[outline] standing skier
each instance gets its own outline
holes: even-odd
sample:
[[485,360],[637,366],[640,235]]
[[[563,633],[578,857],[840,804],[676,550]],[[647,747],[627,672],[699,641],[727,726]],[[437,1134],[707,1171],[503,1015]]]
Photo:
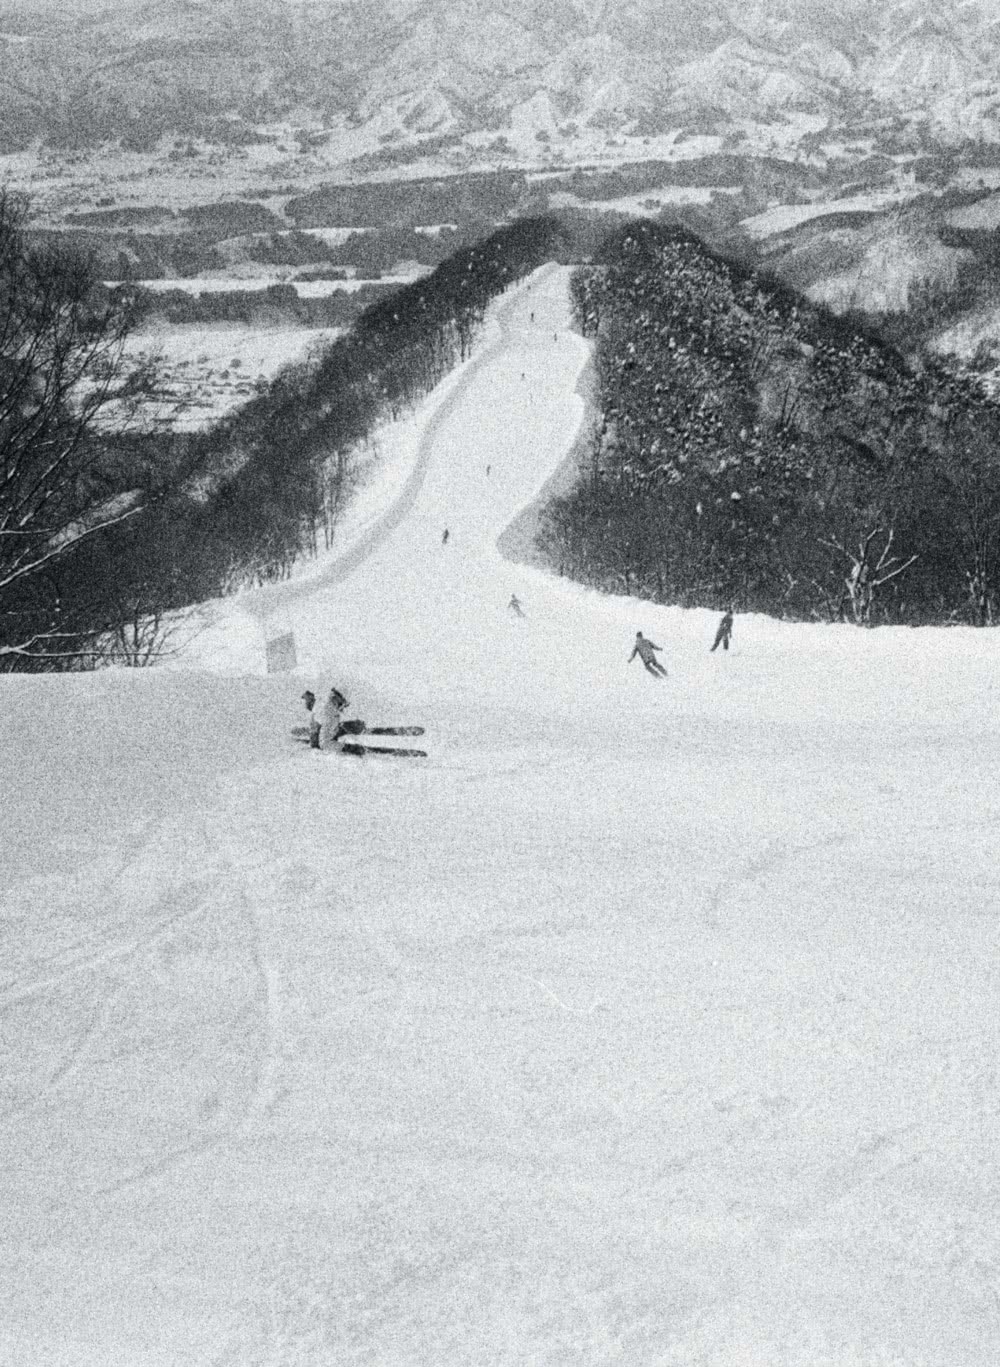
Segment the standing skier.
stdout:
[[711,648],[711,652],[715,651],[720,644],[723,646],[724,651],[728,651],[733,627],[733,610],[731,605],[724,614],[719,624],[713,644]]
[[312,691],[307,690],[301,695],[306,706],[309,730],[309,742],[311,748],[321,748],[320,740],[322,724],[321,714],[315,708],[316,697]]
[[667,671],[656,659],[654,653],[663,649],[643,636],[642,631],[637,631],[635,644],[628,661],[630,663],[638,654],[645,669],[655,677],[667,677]]
[[519,600],[515,594],[512,594],[508,606],[508,610],[516,616],[523,619],[525,615],[523,611]]
[[446,545],[449,539],[449,529],[445,528],[442,535],[442,545]]

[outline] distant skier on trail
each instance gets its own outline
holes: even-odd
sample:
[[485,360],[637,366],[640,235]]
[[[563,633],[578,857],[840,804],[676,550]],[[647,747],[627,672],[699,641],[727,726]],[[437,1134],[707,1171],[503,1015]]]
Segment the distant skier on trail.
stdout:
[[508,606],[508,610],[516,616],[520,618],[526,617],[519,600],[515,594],[512,594]]
[[642,632],[638,630],[633,650],[629,658],[629,663],[638,655],[647,671],[655,677],[667,677],[667,671],[656,659],[654,653],[663,649],[643,636]]
[[733,609],[731,605],[724,614],[719,624],[714,641],[711,647],[711,652],[715,651],[720,644],[723,646],[724,651],[728,651],[733,627]]
[[445,528],[442,535],[442,545],[446,545],[449,539],[449,529]]

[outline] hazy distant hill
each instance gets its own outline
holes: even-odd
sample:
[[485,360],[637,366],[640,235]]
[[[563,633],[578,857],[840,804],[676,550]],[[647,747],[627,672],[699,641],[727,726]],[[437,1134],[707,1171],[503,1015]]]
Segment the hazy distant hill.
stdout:
[[123,0],[113,5],[87,0],[57,7],[31,0],[9,0],[0,6],[0,130],[7,149],[41,136],[64,147],[123,137],[140,145],[164,132],[205,133],[224,141],[250,137],[252,126],[271,119],[396,122],[400,135],[503,129],[519,118],[656,131],[695,116],[725,119],[770,118],[801,110],[843,122],[866,116],[902,116],[949,138],[1000,138],[1000,1],[906,0],[887,5],[881,0],[753,0],[740,4],[717,0],[631,0],[617,5],[604,0],[378,0]]

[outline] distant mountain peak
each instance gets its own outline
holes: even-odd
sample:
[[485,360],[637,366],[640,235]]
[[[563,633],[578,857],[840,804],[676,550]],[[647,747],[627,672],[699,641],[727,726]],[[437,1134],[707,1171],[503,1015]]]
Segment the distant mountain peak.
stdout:
[[795,109],[838,121],[872,101],[905,117],[918,115],[963,137],[971,127],[999,138],[992,111],[1000,96],[1000,0],[837,0],[629,0],[502,0],[253,0],[123,0],[112,7],[103,0],[67,0],[57,26],[45,0],[8,0],[0,47],[0,126],[9,145],[41,137],[57,143],[196,132],[222,118],[237,117],[252,125],[312,112],[317,119],[397,120],[401,137],[459,125],[466,132],[503,130],[537,96],[545,96],[556,117],[592,110],[594,116],[650,124],[709,109],[716,117],[769,120]]

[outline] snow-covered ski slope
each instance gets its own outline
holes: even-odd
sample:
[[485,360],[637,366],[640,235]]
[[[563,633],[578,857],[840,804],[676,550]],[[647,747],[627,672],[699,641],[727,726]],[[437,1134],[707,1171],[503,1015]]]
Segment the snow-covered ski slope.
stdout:
[[[502,560],[494,541],[570,448],[583,408],[575,387],[587,347],[569,331],[565,271],[546,269],[499,304],[477,358],[425,404],[389,459],[395,514],[370,493],[351,560],[322,561],[289,585],[234,601],[194,647],[207,667],[0,680],[4,796],[0,998],[0,1360],[7,1367],[286,1367],[508,1367],[625,1364],[635,1367],[994,1367],[1000,1357],[1000,1086],[998,1082],[1000,815],[996,634],[990,632],[825,629],[737,616],[732,652],[709,654],[716,616],[603,597]],[[336,681],[368,722],[424,724],[428,761],[355,761],[310,751],[290,739],[302,689]],[[301,660],[296,676],[263,676],[263,623],[294,630]],[[626,660],[639,627],[662,647],[670,678],[659,683]],[[506,612],[515,591],[528,616]]]

